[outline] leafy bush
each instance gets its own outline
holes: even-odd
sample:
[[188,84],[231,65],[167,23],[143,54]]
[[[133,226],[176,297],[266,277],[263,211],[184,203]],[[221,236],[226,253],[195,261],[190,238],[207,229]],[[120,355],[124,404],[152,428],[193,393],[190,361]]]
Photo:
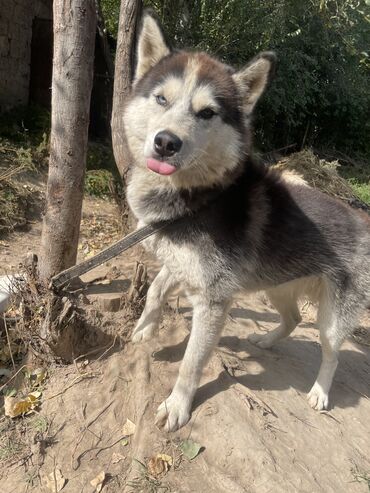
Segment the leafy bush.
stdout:
[[112,147],[103,142],[94,142],[90,141],[88,144],[87,157],[87,170],[106,169],[112,171],[113,173],[116,169],[114,158],[112,150]]
[[39,146],[27,146],[23,143],[16,142],[6,139],[0,138],[0,235],[11,231],[15,228],[25,226],[29,218],[33,215],[38,213],[41,200],[41,194],[37,187],[31,186],[28,182],[24,180],[31,172],[33,174],[45,168],[45,159],[46,155],[43,150],[39,150]]
[[[276,50],[279,61],[276,79],[257,108],[255,124],[257,143],[263,151],[296,143],[298,149],[303,144],[318,147],[331,147],[354,155],[370,153],[370,59],[368,51],[370,44],[370,0],[269,0],[265,1],[255,0],[147,0],[145,4],[154,8],[162,21],[169,38],[178,47],[193,47],[213,53],[229,64],[241,66],[261,50]],[[117,32],[120,0],[101,0],[108,28],[114,36]]]
[[7,112],[0,115],[0,135],[4,138],[12,139],[12,141],[29,144],[38,144],[45,140],[47,135],[50,133],[51,119],[50,112],[41,106],[35,104],[31,104],[28,106],[19,106],[12,109]]
[[85,181],[85,191],[87,194],[99,197],[106,197],[111,194],[111,187],[113,182],[113,178],[112,173],[106,170],[102,169],[96,170],[90,170],[86,172]]

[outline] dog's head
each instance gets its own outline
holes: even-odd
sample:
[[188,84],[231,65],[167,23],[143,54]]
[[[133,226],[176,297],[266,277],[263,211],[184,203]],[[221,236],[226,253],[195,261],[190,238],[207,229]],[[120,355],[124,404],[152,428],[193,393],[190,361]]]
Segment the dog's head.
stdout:
[[248,123],[254,107],[265,88],[274,70],[275,54],[268,52],[261,53],[239,72],[204,53],[172,51],[166,42],[159,23],[152,13],[145,12],[138,39],[137,64],[132,97],[125,110],[124,118],[126,137],[136,165],[163,176],[163,180],[168,180],[180,186],[210,185],[221,181],[227,173],[236,169],[249,150],[250,140]]

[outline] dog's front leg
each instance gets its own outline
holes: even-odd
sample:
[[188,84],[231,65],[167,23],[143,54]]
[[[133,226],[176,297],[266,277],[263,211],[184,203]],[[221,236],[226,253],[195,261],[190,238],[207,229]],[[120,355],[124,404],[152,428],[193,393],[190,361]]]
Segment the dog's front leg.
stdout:
[[171,291],[174,289],[177,284],[171,273],[165,265],[164,265],[152,283],[148,291],[145,306],[141,316],[137,323],[132,336],[132,341],[137,342],[149,340],[157,329],[159,325],[162,312],[162,307]]
[[230,305],[230,301],[215,302],[200,296],[192,296],[191,299],[194,308],[191,334],[182,363],[180,367],[179,375],[171,395],[159,406],[156,418],[156,424],[161,427],[164,427],[166,431],[174,431],[186,424],[190,417],[191,407],[194,395],[198,387],[203,368],[213,349],[217,343],[224,325],[225,319]]

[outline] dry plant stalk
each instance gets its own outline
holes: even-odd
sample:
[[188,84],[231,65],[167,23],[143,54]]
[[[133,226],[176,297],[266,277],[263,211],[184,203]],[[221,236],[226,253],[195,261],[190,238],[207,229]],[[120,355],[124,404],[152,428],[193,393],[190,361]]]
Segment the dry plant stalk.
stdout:
[[131,316],[130,318],[134,319],[138,318],[142,311],[144,304],[149,285],[146,265],[137,261],[135,267],[131,282],[131,285],[127,294],[124,308]]
[[345,179],[340,176],[337,171],[338,161],[329,162],[318,157],[310,150],[305,150],[293,154],[280,160],[276,165],[272,166],[273,169],[294,171],[300,174],[309,185],[322,191],[334,197],[345,201],[356,207],[368,209],[364,203],[354,194],[353,190]]

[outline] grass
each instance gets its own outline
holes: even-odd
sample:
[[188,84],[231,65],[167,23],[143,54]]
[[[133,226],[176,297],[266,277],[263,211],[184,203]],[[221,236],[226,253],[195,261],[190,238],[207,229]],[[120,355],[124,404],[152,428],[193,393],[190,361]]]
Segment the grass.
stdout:
[[112,192],[113,181],[114,179],[112,174],[110,171],[102,169],[98,169],[96,170],[90,170],[86,172],[85,181],[85,192],[89,195],[100,197],[102,198],[110,196]]
[[46,433],[48,430],[50,425],[49,421],[46,417],[39,415],[38,415],[29,423],[32,428],[37,432],[42,433]]
[[40,192],[33,186],[31,186],[25,178],[31,175],[33,176],[42,170],[46,170],[46,160],[48,153],[48,139],[45,133],[37,143],[26,140],[26,136],[23,142],[15,138],[11,139],[0,136],[0,233],[8,232],[18,227],[25,226],[29,218],[31,213],[36,211],[41,200]]
[[364,483],[367,484],[368,489],[370,492],[370,472],[359,471],[359,470],[356,466],[351,469],[351,472],[354,478],[354,482]]
[[342,200],[351,201],[356,198],[370,206],[370,165],[362,161],[345,161],[344,159],[327,161],[326,159],[321,159],[310,150],[305,148],[305,150],[295,153],[283,158],[274,166],[278,169],[298,172],[307,182],[311,186],[317,188],[326,193]]
[[25,474],[25,478],[24,478],[26,486],[26,490],[25,491],[27,492],[29,488],[35,488],[36,486],[40,486],[40,480],[39,469],[38,467],[34,467],[26,472]]
[[352,188],[354,192],[360,199],[363,202],[370,206],[370,184],[363,183],[359,182],[356,178],[349,178],[348,181]]
[[136,459],[134,459],[137,463],[139,467],[138,476],[131,481],[127,484],[131,489],[131,493],[170,493],[171,489],[169,485],[163,483],[158,479],[150,475],[148,470],[145,464]]
[[17,426],[17,424],[9,419],[5,419],[1,424],[0,429],[0,462],[5,462],[18,456],[22,453],[26,446],[22,437],[23,426]]
[[23,450],[24,446],[23,444],[9,436],[5,436],[0,445],[0,461],[5,461],[17,455]]
[[[29,184],[36,173],[41,172],[46,175],[49,153],[50,129],[50,112],[40,107],[31,104],[31,106],[14,108],[11,112],[0,115],[0,234],[8,233],[18,228],[24,227],[33,216],[41,211],[43,197],[41,192]],[[115,198],[121,195],[121,181],[115,163],[111,145],[104,142],[89,142],[87,153],[87,170],[85,182],[85,193],[99,197],[113,196]]]
[[342,165],[338,167],[338,172],[340,176],[347,180],[356,195],[365,203],[370,206],[370,164],[363,162],[360,162],[351,164],[346,166]]
[[85,183],[84,189],[86,194],[103,198],[112,197],[117,201],[121,201],[123,194],[122,182],[115,163],[112,146],[106,142],[90,142],[88,144]]

